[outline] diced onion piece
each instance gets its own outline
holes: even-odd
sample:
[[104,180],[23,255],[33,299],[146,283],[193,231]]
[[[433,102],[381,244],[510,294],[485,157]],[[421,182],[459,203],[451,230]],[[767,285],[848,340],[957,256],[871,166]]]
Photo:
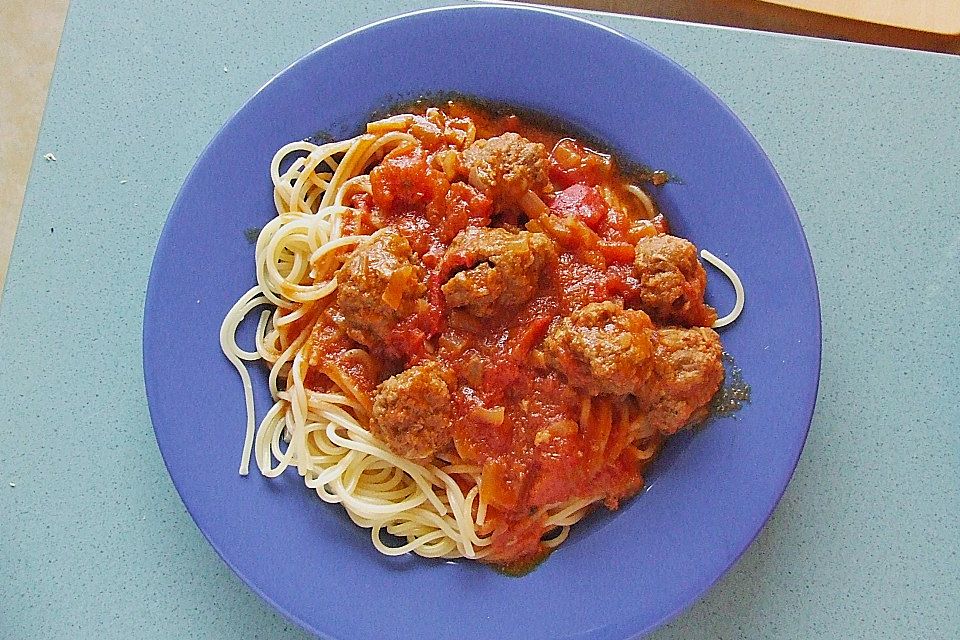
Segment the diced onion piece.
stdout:
[[544,233],[544,227],[536,220],[528,220],[524,227],[528,231],[533,232]]
[[455,354],[460,354],[466,349],[467,345],[466,341],[456,332],[445,332],[438,338],[438,343],[440,347]]
[[475,353],[470,355],[465,361],[461,371],[462,377],[471,387],[476,388],[481,387],[483,380],[483,374],[484,368],[482,360]]
[[572,169],[578,167],[582,160],[581,156],[571,149],[569,144],[565,144],[568,140],[563,140],[555,146],[552,152],[553,158],[559,166],[565,169]]
[[659,232],[655,224],[649,220],[637,220],[630,228],[628,237],[635,243],[642,238],[657,236]]
[[572,235],[581,247],[593,249],[598,243],[600,239],[596,232],[589,228],[581,219],[574,217],[569,217],[565,219],[566,226],[570,229]]
[[578,432],[579,428],[578,424],[574,421],[570,419],[561,419],[538,431],[535,437],[535,444],[539,445],[543,444],[556,437],[566,437],[574,435]]
[[490,409],[480,406],[474,406],[468,414],[470,418],[479,422],[493,426],[497,426],[503,423],[504,417],[504,407],[500,406]]
[[457,176],[458,155],[457,151],[451,149],[447,149],[436,152],[433,157],[435,162],[444,173],[448,180],[452,180]]
[[565,221],[554,216],[540,218],[539,220],[543,228],[543,232],[559,243],[564,246],[570,246],[575,240],[571,229]]
[[465,147],[465,142],[467,138],[467,134],[465,131],[449,126],[444,129],[444,140],[449,144],[455,145],[459,148]]
[[549,215],[549,208],[537,194],[529,190],[519,199],[519,205],[522,211],[531,219],[538,219]]

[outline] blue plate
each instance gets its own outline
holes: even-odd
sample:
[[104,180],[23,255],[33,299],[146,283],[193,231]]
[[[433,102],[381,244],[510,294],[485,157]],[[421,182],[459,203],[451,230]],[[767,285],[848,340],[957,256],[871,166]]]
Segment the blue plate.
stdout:
[[[244,105],[213,139],[190,173],[170,213],[155,255],[144,312],[144,369],[151,416],[166,465],[189,512],[217,552],[252,589],[301,626],[328,638],[624,639],[652,630],[695,601],[732,565],[756,536],[784,491],[803,446],[815,402],[820,360],[820,319],[814,269],[795,210],[770,161],[736,116],[688,72],[649,47],[608,29],[580,19],[532,8],[475,5],[414,13],[366,27],[328,43],[282,72]],[[373,110],[397,99],[441,91],[465,92],[547,112],[593,133],[631,159],[681,177],[655,193],[677,232],[730,261],[748,290],[746,311],[721,337],[752,387],[752,402],[734,418],[719,419],[670,443],[651,475],[649,489],[614,513],[597,513],[577,526],[568,541],[541,566],[522,578],[510,578],[476,563],[383,557],[372,548],[368,532],[353,525],[339,507],[322,503],[292,470],[277,480],[237,475],[245,418],[240,381],[218,346],[218,328],[228,308],[254,281],[253,248],[244,235],[274,216],[268,164],[279,146],[323,130],[339,138],[355,135]],[[733,303],[728,284],[712,271],[708,294],[722,314]],[[256,372],[257,402],[262,414],[269,402],[264,376]]]

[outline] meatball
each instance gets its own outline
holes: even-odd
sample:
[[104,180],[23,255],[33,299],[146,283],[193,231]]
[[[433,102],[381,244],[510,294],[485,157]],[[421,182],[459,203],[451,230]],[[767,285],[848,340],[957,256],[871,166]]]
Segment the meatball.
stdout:
[[669,235],[657,235],[640,239],[636,246],[635,267],[640,281],[639,306],[659,323],[687,326],[711,326],[716,319],[716,312],[703,301],[707,274],[698,260],[696,247],[687,240]]
[[458,234],[448,249],[445,259],[452,264],[467,265],[467,269],[457,273],[441,287],[448,306],[453,309],[461,308],[477,317],[491,317],[506,308],[514,307],[530,299],[538,283],[544,264],[556,258],[552,241],[545,234],[523,231],[513,233],[504,229],[471,227]]
[[386,380],[377,389],[369,425],[371,432],[393,452],[407,459],[419,459],[426,458],[447,447],[452,443],[453,432],[451,396],[444,378],[445,371],[442,366],[434,362],[428,362],[410,368]]
[[562,320],[545,339],[543,344],[545,361],[549,366],[564,374],[571,385],[584,390],[591,395],[607,394],[624,395],[635,392],[651,374],[653,349],[651,338],[654,328],[650,318],[642,311],[624,309],[620,302],[607,301],[600,303],[590,303]]
[[547,170],[548,166],[546,148],[541,143],[534,143],[516,133],[510,132],[487,139],[478,139],[464,151],[462,157],[463,165],[467,169],[469,183],[474,187],[486,193],[502,204],[516,202],[529,190],[541,190],[548,182]]
[[646,387],[641,395],[641,400],[648,412],[647,418],[653,428],[665,434],[671,434],[691,422],[705,415],[709,402],[721,386],[724,376],[724,369],[722,363],[722,345],[716,332],[708,328],[696,327],[691,329],[679,328],[667,328],[656,331],[654,338],[653,374],[651,383]]
[[337,301],[344,319],[344,327],[347,334],[356,341],[369,347],[379,343],[398,322],[413,313],[425,292],[423,267],[419,265],[407,240],[397,232],[390,229],[381,229],[359,244],[338,273]]

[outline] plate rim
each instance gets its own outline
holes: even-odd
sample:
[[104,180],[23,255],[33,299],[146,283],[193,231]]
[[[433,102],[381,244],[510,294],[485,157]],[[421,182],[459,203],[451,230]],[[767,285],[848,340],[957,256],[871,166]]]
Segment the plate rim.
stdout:
[[823,347],[822,337],[823,323],[819,286],[813,256],[796,207],[780,175],[769,156],[737,114],[709,86],[680,64],[647,43],[611,27],[563,10],[530,5],[488,1],[466,4],[454,4],[407,11],[358,26],[323,43],[299,57],[276,73],[258,88],[228,117],[204,146],[183,180],[176,196],[168,211],[154,250],[143,307],[141,348],[144,390],[155,438],[168,474],[193,523],[220,558],[243,584],[271,606],[273,610],[308,633],[332,640],[346,640],[351,637],[320,631],[314,624],[289,610],[247,577],[230,559],[199,523],[189,502],[185,499],[180,483],[171,471],[157,428],[156,411],[150,390],[152,377],[148,360],[149,344],[153,339],[148,329],[150,312],[156,303],[155,277],[160,259],[160,247],[169,240],[171,215],[182,206],[187,185],[196,178],[202,161],[226,130],[260,95],[296,67],[342,41],[383,26],[431,14],[492,9],[504,12],[526,12],[543,14],[562,21],[572,21],[605,32],[644,50],[672,67],[709,95],[741,132],[775,179],[776,187],[788,205],[790,220],[795,226],[802,241],[802,253],[815,304],[811,310],[814,321],[815,366],[806,390],[810,395],[809,409],[802,414],[804,427],[795,458],[787,471],[785,466],[782,485],[755,530],[717,574],[704,588],[691,594],[687,592],[670,611],[656,620],[643,625],[639,616],[625,616],[618,621],[608,621],[594,631],[601,632],[618,623],[629,627],[628,637],[639,637],[668,624],[707,595],[736,565],[769,522],[793,478],[808,439],[817,403],[822,369]]

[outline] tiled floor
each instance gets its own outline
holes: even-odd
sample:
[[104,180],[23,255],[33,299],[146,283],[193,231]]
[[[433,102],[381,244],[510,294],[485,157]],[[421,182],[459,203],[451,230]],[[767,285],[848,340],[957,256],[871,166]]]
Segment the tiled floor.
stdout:
[[0,182],[0,296],[6,271],[39,128],[69,0],[3,0],[0,4],[0,80]]

